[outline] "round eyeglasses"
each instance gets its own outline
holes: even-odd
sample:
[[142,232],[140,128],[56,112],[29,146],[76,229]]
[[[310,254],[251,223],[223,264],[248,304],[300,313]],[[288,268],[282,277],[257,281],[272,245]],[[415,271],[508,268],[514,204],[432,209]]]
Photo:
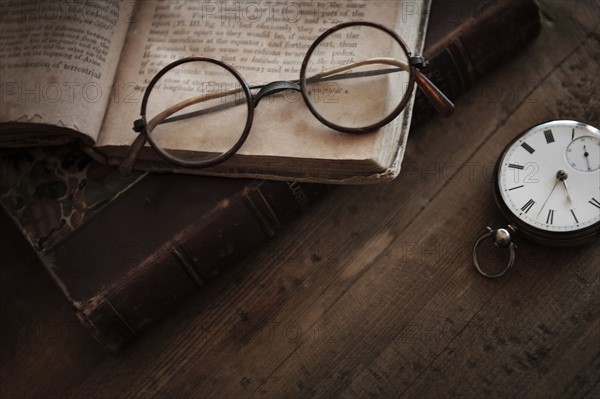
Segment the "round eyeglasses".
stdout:
[[[134,130],[140,134],[133,143],[120,168],[123,174],[130,173],[139,154],[147,141],[160,157],[178,166],[190,168],[203,168],[213,166],[226,160],[238,151],[249,135],[256,107],[263,98],[288,90],[299,91],[308,109],[323,124],[336,131],[354,134],[371,132],[389,123],[401,113],[411,98],[415,83],[438,112],[444,116],[452,114],[455,105],[419,70],[428,64],[421,56],[412,56],[406,44],[394,31],[380,24],[365,21],[342,23],[323,32],[310,47],[304,57],[298,80],[280,81],[257,85],[249,85],[237,69],[222,61],[208,57],[188,57],[170,63],[157,73],[146,88],[141,106],[140,118],[134,122]],[[246,67],[256,72],[262,68],[272,73],[267,66]],[[181,147],[195,150],[182,151]],[[359,40],[366,36],[370,40]]]

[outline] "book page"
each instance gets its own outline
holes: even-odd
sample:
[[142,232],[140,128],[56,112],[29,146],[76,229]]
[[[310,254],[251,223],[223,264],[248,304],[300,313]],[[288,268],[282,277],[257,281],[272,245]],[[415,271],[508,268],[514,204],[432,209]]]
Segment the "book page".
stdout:
[[75,130],[96,141],[109,99],[116,68],[135,3],[130,0],[99,0],[79,2],[73,1],[30,0],[26,1],[2,1],[0,19],[0,122],[30,123],[52,125]]
[[[424,7],[422,2],[402,2],[397,0],[320,2],[316,1],[287,2],[255,1],[204,1],[191,3],[166,0],[140,2],[138,22],[131,27],[115,85],[122,91],[118,101],[110,103],[106,119],[98,142],[99,146],[129,146],[137,136],[131,129],[134,120],[139,118],[141,101],[146,87],[152,78],[161,68],[182,57],[197,56],[213,57],[232,65],[251,86],[268,82],[298,79],[303,58],[310,46],[320,34],[338,23],[357,20],[377,22],[393,29],[411,46],[415,44]],[[399,144],[399,124],[392,124],[395,131],[369,133],[360,135],[340,133],[324,125],[311,114],[299,92],[285,92],[276,99],[263,100],[255,110],[253,125],[247,140],[232,160],[239,155],[271,156],[284,158],[341,159],[365,160],[375,158],[382,147]],[[188,132],[173,135],[164,148],[191,151],[218,151],[219,142],[228,138],[205,137],[196,133],[191,123]],[[339,52],[340,65],[351,61],[350,53]],[[388,158],[391,163],[397,152],[397,148],[382,148],[392,153]],[[215,131],[227,121],[212,121]],[[188,79],[179,83],[187,87],[195,82]],[[394,140],[384,140],[383,133],[395,136]],[[384,45],[375,40],[369,44],[374,47]],[[370,40],[367,36],[353,40]]]

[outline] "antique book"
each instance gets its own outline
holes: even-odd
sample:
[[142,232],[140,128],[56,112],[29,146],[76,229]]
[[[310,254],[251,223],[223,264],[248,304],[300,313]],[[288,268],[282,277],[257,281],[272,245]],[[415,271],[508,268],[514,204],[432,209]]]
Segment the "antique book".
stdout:
[[[404,40],[413,54],[420,54],[423,48],[431,0],[403,2],[398,0],[277,3],[265,1],[175,2],[167,0],[68,3],[34,0],[3,5],[0,45],[1,96],[0,123],[0,146],[17,146],[63,141],[77,137],[96,160],[115,165],[120,163],[138,134],[132,130],[133,122],[140,117],[140,106],[145,89],[159,70],[177,59],[192,56],[214,57],[235,67],[251,86],[276,81],[297,81],[305,53],[321,33],[338,23],[360,19],[388,26]],[[398,174],[410,125],[413,95],[401,115],[382,128],[365,134],[340,133],[326,126],[311,114],[298,92],[285,92],[258,107],[254,115],[251,131],[242,147],[227,162],[205,169],[182,168],[164,160],[146,143],[134,166],[141,169],[226,176],[345,183],[379,182],[393,179]],[[176,156],[197,159],[227,152],[243,131],[242,106],[220,110],[214,115],[192,118],[185,123],[159,125],[160,134],[153,135],[164,151]],[[221,94],[238,83],[221,68],[206,70],[186,64],[160,79],[149,101],[148,118],[155,116],[178,98],[201,94],[208,96],[219,89]],[[369,98],[364,91],[351,93],[355,100],[345,108],[339,93],[325,90],[344,90],[337,81],[334,88],[315,86],[313,104],[340,103],[338,107],[328,106],[322,111],[337,120],[365,127],[353,119],[375,107],[396,92],[404,90],[406,81],[399,80],[397,89],[386,83]],[[377,48],[377,54],[396,56],[391,40],[383,40],[371,30],[362,28],[354,35],[346,34],[337,41],[323,43],[323,49],[332,44],[336,47],[321,58],[314,54],[314,64],[346,65],[360,60],[364,51]]]
[[[246,256],[329,191],[330,185],[145,173],[138,172],[128,177],[120,176],[117,169],[94,161],[72,144],[39,149],[22,148],[0,149],[0,205],[35,250],[81,320],[104,346],[115,351],[141,334],[151,325],[167,315],[180,303],[197,292],[221,271]],[[428,32],[425,55],[431,60],[429,77],[456,99],[485,73],[507,61],[538,34],[541,26],[537,7],[533,1],[480,1],[465,6],[460,2],[437,2],[433,4],[430,17],[432,24]],[[431,117],[433,111],[417,95],[413,127]]]

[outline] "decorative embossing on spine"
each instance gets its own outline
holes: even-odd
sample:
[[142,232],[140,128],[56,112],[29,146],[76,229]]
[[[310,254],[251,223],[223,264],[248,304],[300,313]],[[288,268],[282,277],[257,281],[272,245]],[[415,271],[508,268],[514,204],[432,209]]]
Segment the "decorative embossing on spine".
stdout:
[[192,260],[185,249],[181,244],[175,244],[171,249],[172,254],[193,282],[201,288],[204,286],[204,282],[201,276],[197,271]]
[[304,209],[308,203],[308,200],[306,194],[302,188],[300,183],[298,182],[292,181],[290,182],[286,182],[291,191],[299,205]]
[[252,213],[267,235],[269,237],[273,237],[277,231],[281,228],[281,223],[279,219],[271,206],[262,193],[259,186],[258,190],[249,190],[243,198],[244,203],[246,206]]

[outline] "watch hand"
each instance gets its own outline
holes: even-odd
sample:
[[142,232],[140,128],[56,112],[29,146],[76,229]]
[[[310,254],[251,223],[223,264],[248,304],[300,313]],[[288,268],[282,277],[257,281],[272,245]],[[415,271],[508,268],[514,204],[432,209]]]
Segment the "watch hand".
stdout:
[[552,194],[557,185],[559,181],[562,181],[564,185],[567,192],[567,198],[571,203],[573,199],[570,194],[565,180],[568,178],[568,174],[564,171],[563,170],[559,170],[556,174],[556,180],[548,196],[542,205],[536,216],[536,218],[538,218]]
[[586,145],[583,146],[584,152],[584,156],[587,162],[588,167],[588,171],[592,169],[591,168],[589,158],[589,153],[587,152]]
[[551,190],[546,199],[542,205],[536,216],[537,219],[551,196],[559,181],[557,178]]
[[573,202],[573,198],[570,194],[566,181],[567,177],[568,179],[568,174],[564,171],[563,170],[559,170],[556,176],[559,182],[560,180],[563,184],[567,193],[567,198],[571,203]]
[[573,198],[570,193],[566,182],[566,178],[564,179],[560,179],[560,182],[561,180],[563,184],[567,193],[567,198],[569,201],[569,202],[573,203]]

